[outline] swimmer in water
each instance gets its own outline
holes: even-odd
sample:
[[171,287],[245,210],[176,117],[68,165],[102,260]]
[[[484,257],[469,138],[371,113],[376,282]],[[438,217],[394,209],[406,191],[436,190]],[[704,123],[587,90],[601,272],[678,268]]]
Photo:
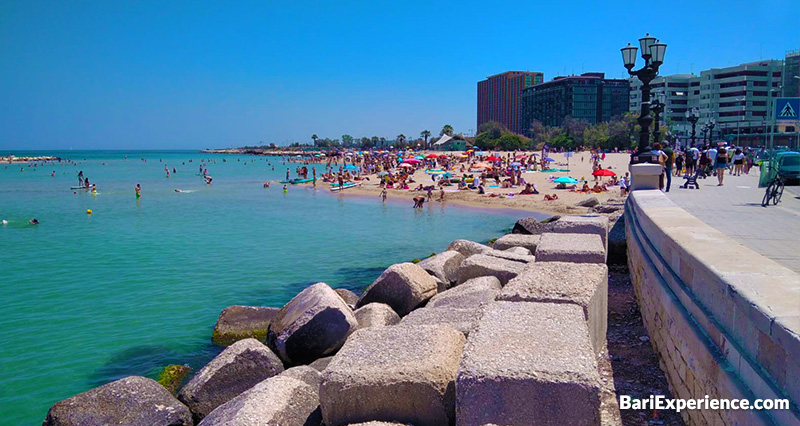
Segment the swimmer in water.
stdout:
[[136,197],[137,199],[141,197],[141,188],[140,184],[137,184],[135,190]]
[[184,192],[183,190],[179,189],[175,189],[174,191],[178,193],[180,193]]
[[29,221],[29,224],[34,225],[38,225],[39,223],[39,221],[35,218],[34,218]]
[[96,184],[92,184],[92,193],[96,194],[97,193]]
[[211,176],[206,175],[205,178],[207,186],[208,185],[210,185],[213,179]]
[[8,223],[8,221],[6,220],[2,220],[2,222],[1,222],[3,226],[7,225]]
[[270,182],[265,182],[263,185],[264,188],[269,188],[270,186]]
[[284,193],[287,193],[288,191],[288,189],[287,185],[284,185],[283,188]]

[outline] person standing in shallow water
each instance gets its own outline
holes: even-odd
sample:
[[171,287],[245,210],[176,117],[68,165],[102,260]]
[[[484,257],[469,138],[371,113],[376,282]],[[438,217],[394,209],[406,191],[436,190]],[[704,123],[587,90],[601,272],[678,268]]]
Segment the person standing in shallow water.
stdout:
[[141,189],[140,184],[137,184],[135,188],[135,192],[136,196],[137,199],[141,197]]

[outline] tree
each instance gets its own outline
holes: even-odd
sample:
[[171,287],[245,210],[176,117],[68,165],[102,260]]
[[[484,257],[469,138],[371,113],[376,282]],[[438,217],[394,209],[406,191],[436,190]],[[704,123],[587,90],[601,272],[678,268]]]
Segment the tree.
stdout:
[[361,143],[361,148],[367,150],[365,149],[369,149],[372,146],[371,139],[367,137],[363,137],[360,139]]
[[397,135],[397,141],[398,145],[403,145],[406,141],[406,137],[405,135],[401,133],[402,134]]
[[311,137],[314,142],[314,146],[318,145],[317,144],[318,136],[315,134],[314,133]]
[[453,135],[454,131],[453,127],[451,125],[447,124],[445,125],[444,125],[440,133],[440,136],[446,135],[451,136]]
[[384,137],[380,137],[379,140],[381,144],[381,146],[385,146],[387,141],[388,140]]
[[354,140],[354,139],[351,135],[347,134],[343,134],[341,139],[345,147],[347,147],[351,146]]
[[427,149],[428,145],[428,139],[431,135],[431,132],[428,130],[423,130],[420,134],[420,136],[424,138],[425,142],[425,146]]
[[571,137],[575,145],[583,145],[583,140],[584,132],[589,125],[589,124],[586,120],[576,119],[570,116],[566,116],[562,127],[566,136]]
[[584,135],[583,138],[584,144],[596,148],[600,148],[606,150],[611,148],[610,144],[609,127],[609,123],[605,122],[602,122],[595,125],[588,126],[584,131]]
[[478,133],[489,133],[491,139],[499,139],[503,134],[508,133],[508,130],[501,124],[497,122],[493,121],[489,121],[482,124],[478,127]]
[[377,146],[379,141],[380,141],[380,138],[376,136],[373,136],[371,139],[372,144],[373,146]]
[[503,135],[498,139],[497,146],[500,149],[507,151],[511,151],[523,148],[524,144],[522,138],[518,135],[510,132]]

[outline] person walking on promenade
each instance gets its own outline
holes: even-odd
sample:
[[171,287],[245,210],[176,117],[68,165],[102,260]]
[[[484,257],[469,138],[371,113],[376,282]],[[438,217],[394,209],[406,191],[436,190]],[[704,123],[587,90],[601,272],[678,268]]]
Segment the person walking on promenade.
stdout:
[[674,164],[674,153],[672,149],[666,144],[662,150],[666,156],[664,165],[665,171],[664,175],[666,179],[666,185],[665,192],[669,192],[671,184],[672,172]]
[[714,168],[716,172],[718,179],[718,186],[723,186],[723,182],[724,176],[727,166],[728,158],[727,153],[725,149],[721,147],[717,152],[715,164]]

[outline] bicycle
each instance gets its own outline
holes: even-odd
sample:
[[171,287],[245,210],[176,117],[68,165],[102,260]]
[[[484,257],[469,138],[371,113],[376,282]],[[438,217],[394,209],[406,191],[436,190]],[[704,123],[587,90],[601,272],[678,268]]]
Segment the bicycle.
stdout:
[[777,205],[781,200],[785,185],[785,181],[783,176],[778,172],[776,175],[768,185],[764,196],[762,200],[762,207],[767,207],[771,200],[773,205]]

